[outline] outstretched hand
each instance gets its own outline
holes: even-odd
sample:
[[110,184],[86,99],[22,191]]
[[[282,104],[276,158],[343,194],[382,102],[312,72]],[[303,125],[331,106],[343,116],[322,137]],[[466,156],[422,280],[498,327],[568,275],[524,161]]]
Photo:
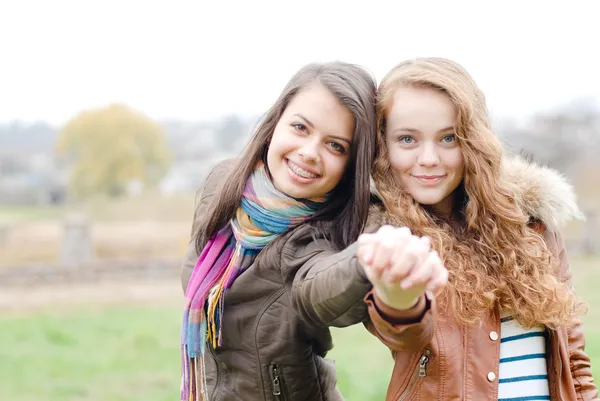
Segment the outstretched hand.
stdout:
[[378,297],[389,306],[398,309],[408,309],[416,304],[425,291],[434,291],[445,286],[448,280],[448,272],[442,263],[436,251],[431,250],[431,246],[428,238],[415,236],[407,227],[396,228],[391,226],[383,226],[377,232],[370,234],[362,234],[359,238],[357,256],[364,268],[368,278],[371,282]]

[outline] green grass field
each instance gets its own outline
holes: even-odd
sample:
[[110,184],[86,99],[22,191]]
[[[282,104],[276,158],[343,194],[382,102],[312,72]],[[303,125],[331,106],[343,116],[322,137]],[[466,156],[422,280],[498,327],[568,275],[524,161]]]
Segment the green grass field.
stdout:
[[[177,399],[179,378],[179,350],[178,346],[180,315],[179,308],[173,305],[162,307],[112,306],[84,309],[78,308],[52,312],[48,311],[0,318],[0,376],[2,380],[0,399],[18,401],[65,401],[69,400],[104,401],[171,401]],[[335,331],[336,349],[331,355],[336,361],[342,391],[349,400],[383,400],[392,365],[389,352],[361,326]]]
[[[97,303],[90,302],[59,307],[46,306],[35,311],[15,311],[0,314],[0,400],[23,401],[164,401],[177,399],[179,382],[179,349],[180,299],[174,298],[155,301],[145,307],[136,302],[125,305]],[[335,347],[330,357],[336,360],[340,388],[348,401],[383,400],[392,366],[390,352],[368,333],[362,326],[358,325],[350,328],[334,330]],[[593,361],[600,361],[600,292],[595,290],[595,283],[600,282],[600,266],[597,260],[581,260],[576,262],[575,281],[578,290],[590,305],[590,312],[586,318],[588,351]],[[600,368],[595,369],[597,377]]]

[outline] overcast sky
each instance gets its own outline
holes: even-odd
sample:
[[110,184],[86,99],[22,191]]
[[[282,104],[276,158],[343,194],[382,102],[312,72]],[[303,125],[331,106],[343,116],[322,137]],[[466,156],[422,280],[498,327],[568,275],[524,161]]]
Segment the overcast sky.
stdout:
[[0,0],[0,120],[45,120],[55,124],[62,124],[80,110],[120,101],[154,118],[211,119],[230,113],[250,115],[264,112],[275,99],[291,75],[304,64],[313,61],[341,60],[360,64],[370,69],[378,80],[399,61],[419,56],[440,56],[452,58],[465,66],[486,93],[491,111],[496,116],[526,116],[536,111],[556,107],[575,98],[587,96],[600,102],[600,35],[600,2],[596,1],[429,1],[385,1],[365,0],[357,2],[326,0],[267,1],[259,0],[238,1],[212,0],[181,1],[175,0],[74,0]]

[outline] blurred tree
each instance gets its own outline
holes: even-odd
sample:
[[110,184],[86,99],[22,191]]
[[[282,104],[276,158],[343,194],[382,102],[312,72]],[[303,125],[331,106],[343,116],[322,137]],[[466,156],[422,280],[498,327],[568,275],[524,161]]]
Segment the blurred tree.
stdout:
[[165,175],[171,161],[169,155],[165,132],[162,127],[150,119],[123,105],[115,104],[99,109],[83,111],[67,123],[59,133],[56,149],[58,158],[72,163],[72,173],[70,179],[70,189],[75,196],[81,198],[96,194],[105,194],[111,196],[118,196],[125,193],[128,185],[133,182],[140,182],[149,187],[155,186]]

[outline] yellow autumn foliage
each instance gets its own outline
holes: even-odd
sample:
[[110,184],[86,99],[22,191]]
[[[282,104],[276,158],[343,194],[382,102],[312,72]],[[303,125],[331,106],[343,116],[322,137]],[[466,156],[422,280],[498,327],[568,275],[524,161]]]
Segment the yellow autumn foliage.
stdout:
[[115,104],[103,108],[84,111],[65,124],[59,134],[56,149],[58,159],[72,164],[70,179],[70,190],[78,198],[99,194],[114,196],[122,195],[131,182],[138,181],[146,187],[153,187],[165,176],[171,160],[168,149],[166,133],[160,125],[147,117],[123,105]]

